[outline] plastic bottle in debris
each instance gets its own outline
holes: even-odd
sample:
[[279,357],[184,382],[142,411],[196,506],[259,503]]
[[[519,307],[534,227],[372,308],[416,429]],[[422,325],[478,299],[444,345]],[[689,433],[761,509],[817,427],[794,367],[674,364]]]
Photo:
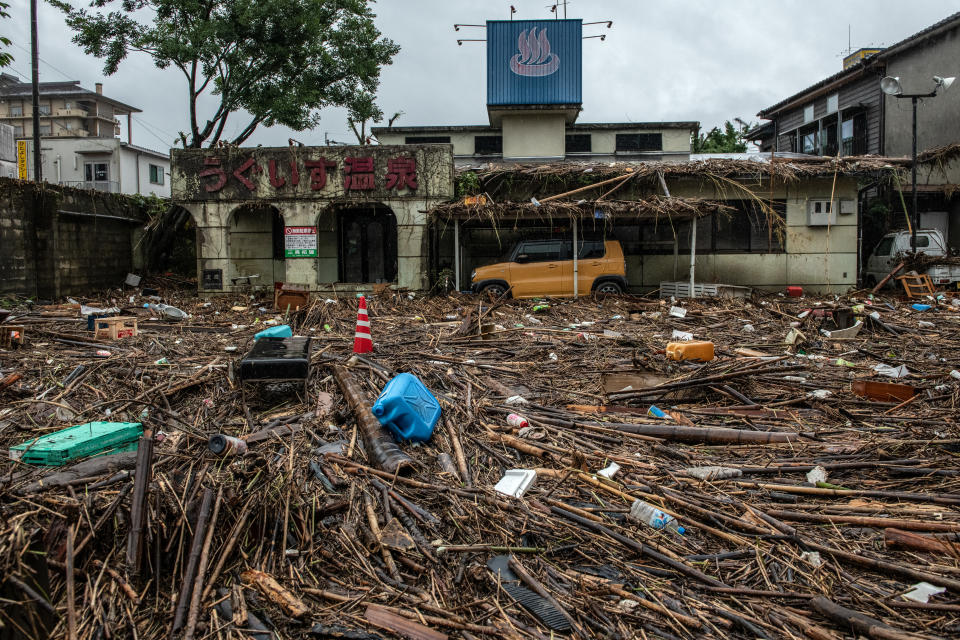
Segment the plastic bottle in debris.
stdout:
[[631,506],[628,518],[632,521],[647,525],[655,529],[668,529],[682,535],[685,531],[685,528],[679,525],[678,521],[673,517],[667,514],[661,510],[643,501],[638,499]]
[[508,425],[515,427],[522,428],[529,426],[527,420],[523,417],[515,413],[512,413],[508,415],[506,420]]
[[148,308],[154,311],[165,319],[179,321],[187,318],[188,314],[180,309],[161,303],[145,303],[143,308]]

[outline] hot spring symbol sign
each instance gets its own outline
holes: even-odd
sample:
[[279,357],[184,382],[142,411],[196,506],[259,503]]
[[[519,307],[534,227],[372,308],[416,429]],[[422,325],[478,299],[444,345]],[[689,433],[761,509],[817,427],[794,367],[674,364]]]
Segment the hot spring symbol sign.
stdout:
[[557,71],[560,65],[560,59],[557,54],[552,52],[546,28],[541,28],[538,35],[536,26],[529,29],[521,31],[518,38],[518,45],[519,53],[510,58],[510,68],[512,72],[520,76],[539,77],[550,75]]
[[519,20],[515,21],[487,21],[487,104],[499,106],[560,104],[565,105],[581,104],[582,72],[582,24],[580,20]]

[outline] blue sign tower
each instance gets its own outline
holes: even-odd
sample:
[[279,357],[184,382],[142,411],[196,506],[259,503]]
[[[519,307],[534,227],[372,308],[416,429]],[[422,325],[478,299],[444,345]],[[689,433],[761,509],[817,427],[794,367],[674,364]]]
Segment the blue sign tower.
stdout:
[[582,21],[578,19],[538,20],[487,21],[487,106],[530,105],[580,105],[582,101]]

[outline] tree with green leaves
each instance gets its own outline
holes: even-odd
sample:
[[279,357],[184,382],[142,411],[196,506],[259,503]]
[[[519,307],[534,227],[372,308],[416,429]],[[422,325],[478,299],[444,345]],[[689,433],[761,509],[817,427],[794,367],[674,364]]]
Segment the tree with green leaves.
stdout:
[[[347,104],[348,113],[347,122],[358,141],[359,145],[370,144],[372,133],[368,133],[367,128],[368,121],[372,125],[381,121],[385,115],[375,102],[375,96],[363,91]],[[403,115],[403,111],[397,111],[388,120],[388,126],[392,126],[397,119]]]
[[714,127],[706,134],[701,133],[694,138],[694,153],[742,153],[747,151],[747,144],[743,137],[743,131],[738,131],[730,121],[726,121],[722,132],[718,127]]
[[[175,68],[182,74],[188,87],[189,133],[180,132],[180,142],[186,147],[214,146],[222,141],[239,146],[260,126],[284,125],[300,132],[319,123],[319,109],[332,106],[348,107],[361,94],[375,95],[382,66],[390,64],[400,47],[382,36],[373,23],[374,15],[367,0],[92,0],[93,11],[73,8],[66,0],[49,0],[66,14],[66,22],[75,32],[74,40],[84,51],[104,60],[104,73],[111,76],[130,52],[150,55],[158,69]],[[239,133],[228,140],[223,134],[229,117],[245,110]],[[205,115],[200,114],[202,97],[216,95],[220,102]],[[117,10],[103,13],[109,4]]]
[[[8,47],[13,43],[10,39],[2,35],[0,35],[0,57],[0,68],[10,65],[13,61],[13,56],[8,51],[4,51],[2,47]],[[0,0],[0,18],[5,18],[9,19],[9,14],[6,9],[9,9],[9,3]]]

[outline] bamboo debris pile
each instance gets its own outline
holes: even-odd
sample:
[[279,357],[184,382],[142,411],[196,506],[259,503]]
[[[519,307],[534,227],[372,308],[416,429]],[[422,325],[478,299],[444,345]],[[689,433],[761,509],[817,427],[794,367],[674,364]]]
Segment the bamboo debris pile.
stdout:
[[457,214],[467,214],[468,218],[484,219],[541,218],[566,216],[581,217],[593,217],[597,207],[601,207],[605,216],[644,219],[671,218],[688,219],[692,217],[700,217],[730,208],[721,202],[706,199],[652,196],[641,200],[582,200],[574,202],[558,200],[544,203],[522,202],[502,202],[479,205],[464,205],[458,202],[439,205],[430,210],[433,215],[444,217]]
[[[387,292],[368,301],[376,352],[353,358],[354,299],[318,299],[285,319],[315,340],[309,394],[280,384],[241,389],[230,371],[266,317],[255,301],[172,300],[193,317],[179,325],[141,320],[139,337],[94,341],[70,307],[38,308],[15,317],[30,339],[24,348],[0,352],[0,378],[20,375],[0,392],[0,449],[67,426],[93,420],[141,420],[146,428],[139,449],[56,468],[31,466],[4,458],[0,474],[0,633],[6,637],[274,638],[951,638],[960,636],[960,431],[957,418],[960,308],[946,301],[917,313],[903,299],[852,297],[679,301],[687,315],[670,316],[670,301],[627,297],[553,302],[539,314],[530,300],[493,304],[475,297],[408,298]],[[378,467],[365,441],[375,427],[355,418],[395,373],[415,373],[442,403],[443,415],[429,443],[398,445],[410,459],[388,471]],[[708,363],[668,361],[662,351],[676,330],[714,341],[718,358]],[[638,498],[677,518],[686,532],[650,528],[627,517]],[[536,470],[536,481],[520,499],[491,489],[510,468]],[[247,455],[217,458],[206,448],[209,435],[247,437]],[[887,396],[855,381],[907,384],[914,394]],[[854,338],[823,335],[856,319],[864,326]],[[929,602],[914,596],[916,583],[934,585]],[[528,426],[509,426],[510,413],[522,414]],[[660,419],[647,414],[654,404],[669,415]]]
[[[829,177],[835,174],[857,176],[888,172],[909,167],[911,159],[865,155],[836,158],[828,157],[770,157],[758,156],[759,160],[747,158],[709,158],[680,163],[665,161],[635,162],[573,162],[532,164],[528,165],[495,163],[465,169],[476,173],[479,180],[485,182],[497,177],[525,177],[540,180],[574,177],[589,177],[590,182],[630,174],[633,179],[656,178],[658,173],[668,177],[698,177],[731,178],[757,176],[767,176],[787,182],[793,182],[805,177]],[[953,150],[944,149],[940,153],[954,154]]]

